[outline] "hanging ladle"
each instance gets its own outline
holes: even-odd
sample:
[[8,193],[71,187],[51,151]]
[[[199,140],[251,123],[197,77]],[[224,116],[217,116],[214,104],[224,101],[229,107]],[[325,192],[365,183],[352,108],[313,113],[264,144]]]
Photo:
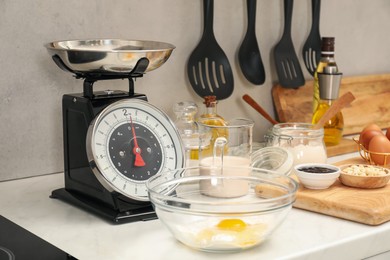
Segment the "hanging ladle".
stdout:
[[247,0],[247,12],[248,18],[247,31],[244,39],[240,47],[238,55],[240,67],[243,73],[247,80],[256,85],[262,85],[265,81],[265,73],[264,66],[262,61],[261,56],[256,37],[255,29],[256,19],[256,8],[257,0]]

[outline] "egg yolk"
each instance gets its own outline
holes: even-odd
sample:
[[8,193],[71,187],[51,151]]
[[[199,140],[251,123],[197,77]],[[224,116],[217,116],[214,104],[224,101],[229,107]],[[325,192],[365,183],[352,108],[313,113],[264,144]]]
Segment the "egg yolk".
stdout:
[[247,227],[247,224],[243,221],[240,219],[224,219],[219,222],[216,227],[222,230],[232,231],[241,232]]
[[247,223],[240,219],[231,218],[233,219],[224,219],[219,222],[208,227],[202,227],[195,235],[194,240],[194,244],[198,244],[198,247],[205,248],[209,248],[216,247],[214,248],[233,247],[246,248],[251,247],[258,244],[262,242],[262,238],[266,230],[266,225],[262,223],[251,224]]

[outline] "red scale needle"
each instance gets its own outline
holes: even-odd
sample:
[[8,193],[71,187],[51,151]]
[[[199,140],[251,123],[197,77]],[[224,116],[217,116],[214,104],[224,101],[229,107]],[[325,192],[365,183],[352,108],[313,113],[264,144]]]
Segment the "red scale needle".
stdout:
[[138,144],[134,126],[133,123],[131,115],[130,117],[130,121],[132,132],[134,142],[133,153],[135,156],[134,166],[140,167],[145,166],[145,163],[141,155],[141,149]]

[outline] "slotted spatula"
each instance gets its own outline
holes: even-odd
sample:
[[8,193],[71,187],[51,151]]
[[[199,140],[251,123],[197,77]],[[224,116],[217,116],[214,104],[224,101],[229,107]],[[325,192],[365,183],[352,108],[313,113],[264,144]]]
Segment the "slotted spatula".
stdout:
[[300,66],[298,58],[295,51],[291,36],[291,27],[293,6],[294,0],[284,0],[284,31],[281,40],[277,44],[274,49],[274,57],[276,69],[280,85],[286,88],[297,88],[305,84],[305,80]]
[[204,0],[204,29],[202,37],[198,45],[190,55],[187,66],[187,74],[192,87],[198,95],[202,97],[210,95],[216,96],[217,100],[227,99],[232,93],[234,88],[234,84],[233,75],[229,61],[224,52],[217,42],[213,30],[213,22],[214,0]]
[[316,72],[317,65],[320,60],[321,56],[321,39],[319,26],[320,18],[320,12],[321,0],[312,0],[312,25],[311,30],[307,39],[303,47],[302,53],[305,65],[310,74],[314,76],[315,70]]

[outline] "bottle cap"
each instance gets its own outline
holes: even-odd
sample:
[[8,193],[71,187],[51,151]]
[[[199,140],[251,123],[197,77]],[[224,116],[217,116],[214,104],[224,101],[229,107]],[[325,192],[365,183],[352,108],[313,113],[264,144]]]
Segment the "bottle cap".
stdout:
[[181,101],[176,103],[175,103],[173,107],[173,111],[178,115],[187,115],[196,114],[198,111],[198,107],[194,102],[190,101]]
[[326,54],[327,53],[329,52],[333,54],[335,50],[335,38],[333,37],[322,37],[321,48],[321,52]]
[[205,96],[204,99],[205,99],[204,103],[206,106],[207,107],[214,107],[216,104],[217,103],[216,96]]
[[338,72],[337,73],[337,68],[334,66],[328,66],[324,68],[324,72],[322,73],[318,73],[319,84],[320,96],[321,99],[332,100],[336,100],[339,96],[339,91],[342,75],[342,73]]

